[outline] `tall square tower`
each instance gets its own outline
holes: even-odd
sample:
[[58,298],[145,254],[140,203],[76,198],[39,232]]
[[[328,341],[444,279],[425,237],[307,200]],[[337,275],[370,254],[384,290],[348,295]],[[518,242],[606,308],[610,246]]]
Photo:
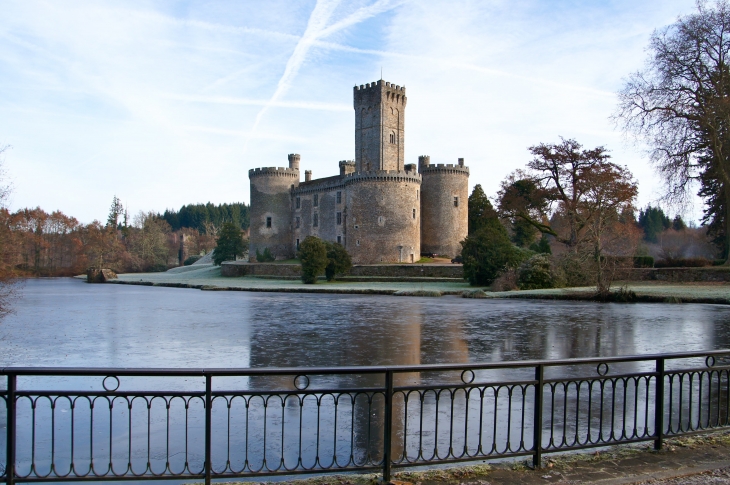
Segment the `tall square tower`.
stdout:
[[356,118],[355,125],[356,172],[380,170],[397,170],[402,171],[404,167],[404,114],[407,100],[405,88],[379,79],[379,81],[354,87],[354,106]]

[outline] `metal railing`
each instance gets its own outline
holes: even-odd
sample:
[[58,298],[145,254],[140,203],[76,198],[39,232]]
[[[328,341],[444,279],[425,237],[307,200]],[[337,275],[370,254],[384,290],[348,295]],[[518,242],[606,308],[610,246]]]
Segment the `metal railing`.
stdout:
[[166,479],[205,479],[268,475],[380,470],[388,481],[393,468],[506,457],[531,456],[535,466],[540,466],[541,454],[649,440],[659,449],[664,438],[730,426],[730,350],[640,356],[473,364],[322,368],[181,369],[7,368],[0,370],[8,384],[0,393],[0,423],[7,430],[0,439],[2,479],[5,483],[48,481]]

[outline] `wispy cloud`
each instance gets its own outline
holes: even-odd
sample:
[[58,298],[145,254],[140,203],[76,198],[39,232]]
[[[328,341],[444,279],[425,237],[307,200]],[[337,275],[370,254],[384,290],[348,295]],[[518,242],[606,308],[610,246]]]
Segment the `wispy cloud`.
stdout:
[[253,106],[264,106],[268,108],[272,107],[326,111],[340,111],[349,112],[353,109],[350,104],[323,103],[304,101],[284,101],[280,100],[276,101],[260,99],[252,99],[231,97],[215,96],[175,94],[163,94],[162,97],[170,99],[189,102],[219,104]]

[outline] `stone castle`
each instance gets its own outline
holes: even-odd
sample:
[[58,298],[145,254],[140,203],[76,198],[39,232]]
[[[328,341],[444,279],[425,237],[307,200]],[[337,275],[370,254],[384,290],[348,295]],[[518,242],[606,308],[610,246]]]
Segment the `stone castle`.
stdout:
[[460,253],[460,243],[467,235],[469,170],[460,157],[457,164],[430,164],[430,156],[419,156],[417,164],[405,164],[404,148],[405,144],[404,116],[407,101],[406,88],[382,80],[354,87],[355,131],[355,160],[339,161],[339,175],[312,180],[312,172],[306,169],[304,181],[300,181],[300,154],[289,154],[289,168],[269,167],[249,170],[251,198],[250,203],[250,260],[255,262],[256,252],[268,248],[277,259],[293,259],[300,243],[309,235],[342,244],[351,256],[353,263],[411,263],[420,259],[421,253],[432,253],[452,257]]

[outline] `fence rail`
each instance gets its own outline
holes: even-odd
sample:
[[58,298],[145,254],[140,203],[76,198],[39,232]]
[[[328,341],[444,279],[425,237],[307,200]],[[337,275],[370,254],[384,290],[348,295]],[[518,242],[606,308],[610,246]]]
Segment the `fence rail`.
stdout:
[[187,369],[0,368],[7,384],[0,391],[0,424],[7,431],[0,436],[0,481],[7,483],[45,481],[172,479],[204,479],[268,475],[380,470],[389,481],[392,468],[530,455],[536,467],[545,453],[651,440],[658,449],[665,438],[730,426],[730,350],[604,358],[504,362],[476,364],[316,368]]

